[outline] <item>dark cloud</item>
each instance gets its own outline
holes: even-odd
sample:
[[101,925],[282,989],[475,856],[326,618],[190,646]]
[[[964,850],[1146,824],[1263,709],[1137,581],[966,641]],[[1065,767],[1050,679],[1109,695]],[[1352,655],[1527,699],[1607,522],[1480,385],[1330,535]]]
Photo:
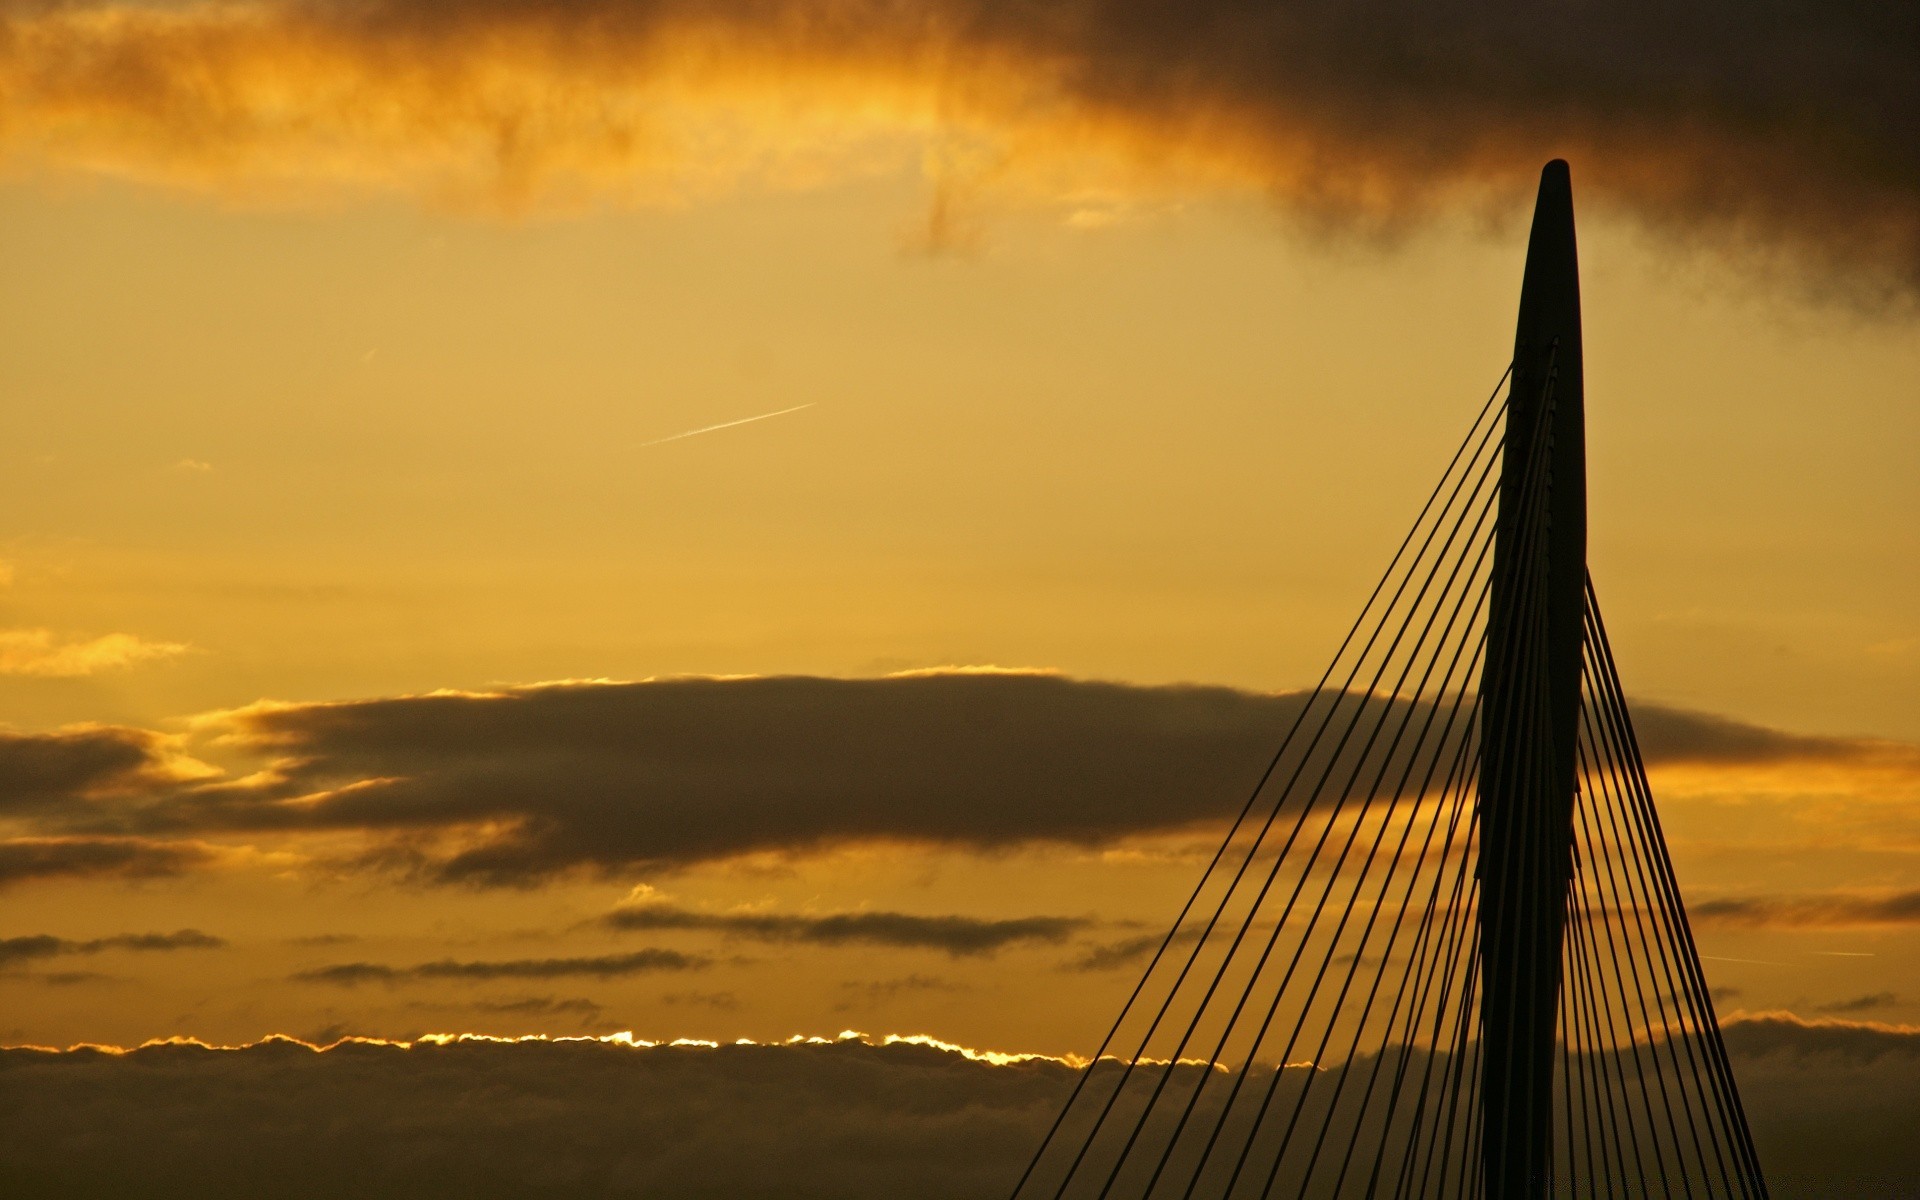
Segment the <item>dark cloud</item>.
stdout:
[[1837,892],[1782,896],[1723,897],[1688,906],[1689,915],[1696,923],[1741,926],[1806,927],[1920,924],[1920,890],[1892,893],[1870,894]]
[[336,964],[300,971],[290,977],[297,982],[355,986],[365,983],[395,984],[418,981],[489,981],[505,979],[550,979],[567,977],[618,978],[644,973],[700,970],[712,964],[708,959],[671,950],[650,948],[627,953],[595,956],[489,961],[440,960],[404,967],[362,962]]
[[582,997],[559,998],[548,995],[507,1000],[477,1000],[468,1005],[475,1011],[499,1015],[524,1016],[578,1016],[584,1025],[597,1021],[603,1010],[602,1006],[591,999]]
[[0,818],[17,817],[63,806],[75,797],[106,796],[146,790],[155,783],[170,779],[165,738],[152,732],[119,727],[91,726],[33,734],[0,732]]
[[347,1042],[322,1053],[280,1041],[232,1051],[158,1045],[123,1056],[0,1050],[0,1169],[13,1193],[53,1198],[275,1195],[290,1200],[397,1200],[667,1196],[683,1200],[899,1200],[954,1200],[1002,1194],[1072,1075],[1052,1062],[997,1068],[922,1046],[813,1045],[631,1048],[597,1042],[388,1046]]
[[[1913,5],[1882,0],[1784,0],[1761,7],[1724,0],[1680,7],[1648,0],[1542,6],[1511,0],[1287,0],[1069,0],[1044,6],[1005,0],[491,0],[311,0],[283,5],[176,5],[121,21],[86,20],[94,4],[10,4],[0,66],[21,129],[54,131],[6,148],[84,162],[92,154],[134,176],[196,179],[336,172],[350,180],[408,180],[436,160],[485,176],[503,203],[524,202],[545,177],[622,196],[663,170],[726,172],[713,147],[648,119],[651,80],[676,100],[733,82],[782,94],[790,106],[857,121],[892,102],[930,113],[989,143],[993,170],[1031,158],[1121,157],[1146,176],[1192,174],[1262,188],[1287,209],[1321,222],[1390,230],[1431,215],[1521,203],[1546,157],[1570,156],[1586,195],[1683,237],[1786,252],[1898,290],[1920,283],[1920,93],[1909,61],[1920,27]],[[331,153],[303,167],[301,155],[323,146]]]
[[228,943],[223,939],[190,928],[171,933],[122,934],[93,939],[75,940],[46,935],[29,935],[0,939],[0,969],[20,963],[62,956],[89,955],[113,950],[147,952],[224,948]]
[[1848,761],[1872,758],[1878,752],[1911,753],[1913,748],[1861,739],[1802,735],[1747,723],[1721,716],[1636,700],[1631,705],[1632,723],[1643,754],[1650,764],[1754,765],[1794,761]]
[[650,931],[699,930],[780,943],[804,943],[834,946],[856,943],[941,951],[954,956],[990,955],[1010,945],[1026,942],[1058,943],[1092,922],[1086,918],[1040,917],[985,919],[954,915],[931,916],[889,912],[851,912],[810,915],[757,912],[710,912],[657,903],[619,908],[600,919],[600,923],[613,929]]
[[[122,1053],[0,1050],[0,1171],[16,1193],[70,1200],[137,1195],[163,1200],[210,1195],[272,1195],[298,1200],[351,1195],[368,1200],[656,1195],[692,1200],[898,1200],[970,1200],[1005,1195],[1072,1084],[1075,1073],[1050,1059],[996,1066],[924,1045],[821,1044],[635,1048],[597,1041],[390,1045],[347,1042],[322,1052],[281,1040],[229,1051],[173,1043]],[[1920,1159],[1910,1122],[1920,1100],[1920,1032],[1772,1017],[1732,1022],[1726,1036],[1773,1194],[1781,1200],[1890,1200],[1910,1196]]]
[[1898,1003],[1898,996],[1890,991],[1863,995],[1818,1006],[1818,1011],[1831,1014],[1856,1014],[1893,1006]]
[[1783,1200],[1838,1200],[1911,1196],[1920,1172],[1920,1144],[1912,1135],[1912,1114],[1920,1111],[1920,1030],[1840,1021],[1807,1022],[1786,1015],[1733,1020],[1725,1031],[1772,1193]]
[[707,992],[691,991],[664,994],[660,998],[662,1003],[670,1006],[681,1005],[710,1008],[720,1011],[732,1011],[739,1008],[740,1001],[737,995],[730,991]]
[[138,879],[178,875],[214,862],[216,855],[210,848],[190,842],[160,841],[136,837],[27,837],[0,840],[0,886],[40,879],[120,877]]
[[[181,779],[157,774],[136,794],[75,794],[35,816],[40,832],[76,840],[36,843],[37,853],[150,863],[180,845],[141,838],[363,830],[372,841],[359,865],[405,871],[431,881],[521,886],[570,869],[629,875],[756,853],[802,853],[860,841],[893,840],[992,850],[1039,842],[1099,846],[1127,836],[1217,823],[1236,811],[1303,703],[1303,696],[1197,686],[1130,686],[1031,673],[947,672],[875,679],[777,677],[530,686],[483,694],[439,694],[323,704],[255,706],[202,722],[233,748],[267,758],[266,768],[243,778]],[[1801,737],[1683,710],[1638,706],[1647,713],[1645,747],[1651,764],[1765,764],[1802,759],[1920,770],[1920,756],[1902,744]],[[1341,763],[1306,763],[1304,779],[1388,766],[1357,762],[1366,741],[1346,742]],[[829,926],[784,927],[782,936],[831,937]],[[1402,705],[1410,720],[1424,721],[1428,710]],[[1391,737],[1366,752],[1383,757]]]
[[[1146,933],[1094,945],[1083,954],[1069,961],[1066,966],[1069,970],[1087,972],[1112,970],[1124,967],[1136,967],[1144,963],[1165,939],[1165,933]],[[1198,935],[1198,930],[1184,929],[1176,940],[1181,943],[1191,943]]]
[[[276,759],[274,771],[251,780],[179,787],[138,804],[75,805],[63,819],[99,834],[363,829],[388,839],[372,860],[445,881],[519,885],[565,869],[661,869],[755,852],[802,852],[857,840],[902,839],[989,849],[1044,839],[1094,845],[1131,833],[1216,820],[1238,807],[1300,700],[1203,686],[1144,688],[1035,675],[965,673],[859,680],[796,677],[542,686],[482,695],[445,694],[337,704],[257,707],[226,718],[237,742]],[[422,840],[452,830],[455,840]]]

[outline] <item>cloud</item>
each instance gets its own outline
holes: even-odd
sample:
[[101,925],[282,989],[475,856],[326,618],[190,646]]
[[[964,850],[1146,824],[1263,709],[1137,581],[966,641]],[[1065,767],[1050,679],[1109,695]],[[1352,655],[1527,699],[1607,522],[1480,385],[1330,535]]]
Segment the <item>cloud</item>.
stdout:
[[1554,154],[1574,159],[1585,195],[1685,238],[1783,252],[1907,290],[1920,280],[1920,90],[1905,60],[1920,31],[1910,6],[1865,0],[1752,8],[1723,0],[1683,10],[1642,2],[1538,8],[1509,0],[1395,0],[1359,7],[1328,0],[1202,0],[1182,5],[1079,0],[1037,7],[1000,0],[493,0],[483,5],[370,0],[216,3],[13,3],[0,38],[0,152],[18,162],[270,195],[322,187],[389,188],[501,208],[662,200],[764,179],[791,186],[885,170],[923,157],[937,163],[931,227],[954,223],[942,204],[984,186],[1069,200],[1096,184],[1144,191],[1227,187],[1260,192],[1309,220],[1391,230],[1441,212],[1479,212],[1524,201],[1540,163]]
[[[756,854],[798,854],[881,840],[991,851],[1038,843],[1101,847],[1131,836],[1215,827],[1238,809],[1303,702],[1302,695],[1199,686],[1137,686],[1026,672],[948,670],[870,679],[802,677],[678,678],[635,683],[565,683],[315,704],[266,703],[196,718],[193,734],[223,754],[253,760],[245,775],[218,775],[163,736],[116,728],[0,736],[0,775],[24,781],[6,800],[37,835],[82,838],[277,837],[344,830],[365,836],[365,853],[348,867],[387,869],[446,884],[529,885],[565,871],[631,876]],[[1802,737],[1702,714],[1652,707],[1646,755],[1652,767],[1710,781],[1803,769],[1920,783],[1920,751],[1901,743]],[[1338,764],[1306,763],[1304,778],[1386,765],[1358,762],[1362,739],[1352,739]],[[782,936],[826,937],[832,926],[787,925]],[[874,917],[845,928],[878,929]]]
[[129,634],[113,633],[90,639],[61,642],[46,628],[0,630],[0,674],[61,678],[85,676],[179,656],[189,649],[186,644],[150,641]]
[[115,981],[115,977],[104,973],[88,971],[47,972],[37,977],[39,981],[49,986],[59,987],[74,986]]
[[[916,973],[894,979],[845,981],[840,986],[843,991],[859,996],[872,1005],[885,1004],[904,994],[931,992],[957,993],[972,990],[966,985],[957,983],[935,976],[927,976]],[[851,1007],[850,1003],[836,1004],[836,1011]]]
[[137,879],[179,875],[214,863],[219,855],[199,843],[123,837],[55,837],[0,839],[0,887],[31,880],[113,877]]
[[712,960],[671,950],[650,948],[627,953],[596,956],[494,961],[439,960],[402,968],[366,962],[342,963],[300,971],[290,977],[293,981],[348,986],[374,982],[394,984],[426,980],[483,982],[505,979],[549,979],[569,977],[620,978],[644,973],[698,970],[709,966]]
[[[367,1200],[644,1194],[699,1200],[896,1200],[968,1200],[1006,1194],[1073,1083],[1073,1069],[1050,1058],[994,1062],[940,1045],[844,1039],[783,1045],[635,1046],[612,1039],[382,1043],[346,1041],[323,1051],[282,1039],[229,1050],[169,1042],[129,1051],[0,1049],[0,1158],[23,1193],[70,1197],[273,1194],[295,1200],[351,1195]],[[1920,1174],[1910,1116],[1920,1102],[1920,1030],[1773,1016],[1730,1022],[1726,1036],[1773,1194],[1784,1200],[1896,1200]]]
[[112,950],[143,952],[161,952],[190,949],[218,949],[227,946],[226,940],[192,929],[184,929],[173,933],[121,934],[86,940],[73,940],[43,934],[0,938],[0,968],[7,968],[19,963],[63,956],[90,955]]
[[500,1015],[523,1016],[578,1016],[583,1025],[595,1022],[603,1011],[602,1006],[589,998],[577,997],[564,999],[551,996],[537,996],[510,1000],[475,1000],[468,1006],[476,1011]]
[[1111,970],[1143,963],[1165,938],[1165,934],[1153,933],[1131,937],[1097,945],[1067,964],[1069,970],[1087,972]]
[[1723,897],[1689,905],[1689,915],[1696,923],[1759,927],[1834,927],[1920,924],[1920,890],[1884,893],[1835,892],[1787,896]]
[[1898,996],[1890,991],[1859,996],[1818,1006],[1818,1012],[1834,1014],[1856,1014],[1882,1008],[1894,1006],[1898,1003]]
[[346,1042],[321,1052],[285,1040],[226,1051],[166,1044],[120,1054],[0,1050],[0,1104],[20,1116],[0,1129],[0,1159],[20,1191],[43,1196],[200,1195],[391,1198],[652,1195],[698,1200],[961,1199],[1002,1193],[1072,1077],[1068,1068],[1045,1061],[998,1068],[925,1045],[874,1046],[849,1040],[814,1045],[638,1048],[600,1041],[388,1045]]
[[0,731],[0,818],[15,817],[108,797],[154,794],[157,790],[201,772],[174,752],[172,740],[158,733],[122,727],[86,725],[32,734]]
[[834,946],[858,943],[902,948],[935,949],[957,957],[990,955],[1012,944],[1027,942],[1058,943],[1092,922],[1085,918],[1029,917],[990,920],[956,915],[928,916],[891,912],[853,912],[807,915],[746,911],[706,912],[660,903],[621,907],[601,918],[599,923],[618,930],[699,930],[780,943],[804,943]]
[[667,868],[760,852],[805,852],[853,842],[891,839],[993,849],[1039,840],[1096,845],[1130,833],[1211,822],[1238,808],[1300,699],[1201,687],[1134,687],[1027,674],[965,672],[854,680],[796,677],[667,680],[632,684],[567,684],[317,705],[262,705],[205,719],[201,731],[268,760],[268,769],[249,777],[156,789],[148,802],[69,805],[59,819],[77,832],[163,834],[359,829],[385,839],[371,861],[442,881],[518,885],[578,867],[608,872]]
[[1920,1150],[1912,1136],[1911,1112],[1920,1111],[1920,1029],[1836,1020],[1808,1021],[1783,1013],[1731,1020],[1724,1031],[1773,1195],[1812,1200],[1903,1196],[1911,1193],[1912,1181],[1920,1178]]
[[1857,760],[1883,753],[1913,753],[1913,747],[1867,739],[1803,735],[1752,724],[1722,716],[1635,700],[1630,707],[1635,734],[1648,763],[1664,766],[1685,765],[1729,765],[1748,766],[1795,762],[1827,762]]
[[732,1011],[738,1008],[740,1003],[737,995],[730,991],[709,992],[685,991],[665,994],[661,996],[661,1002],[667,1006],[684,1005],[711,1008],[720,1011]]

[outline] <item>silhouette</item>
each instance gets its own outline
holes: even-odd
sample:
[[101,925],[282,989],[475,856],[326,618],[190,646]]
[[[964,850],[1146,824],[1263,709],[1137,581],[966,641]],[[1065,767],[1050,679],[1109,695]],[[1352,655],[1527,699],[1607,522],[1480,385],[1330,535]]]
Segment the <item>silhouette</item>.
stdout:
[[1674,876],[1586,563],[1583,390],[1577,255],[1569,167],[1557,160],[1543,170],[1528,248],[1513,357],[1382,578],[1013,1190],[1022,1198],[1459,1197],[1530,1200],[1554,1196],[1768,1196]]

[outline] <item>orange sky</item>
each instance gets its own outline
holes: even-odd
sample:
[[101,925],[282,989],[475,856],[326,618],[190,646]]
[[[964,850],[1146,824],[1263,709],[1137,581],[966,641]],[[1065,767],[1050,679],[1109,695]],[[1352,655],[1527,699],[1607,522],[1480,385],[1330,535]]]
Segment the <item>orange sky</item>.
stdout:
[[[1157,704],[1160,684],[1207,683],[1256,697],[1310,685],[1507,356],[1531,175],[1548,153],[1569,152],[1582,205],[1594,568],[1635,699],[1832,742],[1752,760],[1655,764],[1683,880],[1698,898],[1748,903],[1700,930],[1709,973],[1738,1007],[1920,1021],[1913,889],[1920,876],[1920,545],[1916,545],[1915,202],[1895,170],[1849,172],[1814,133],[1768,142],[1715,108],[1653,116],[1619,112],[1596,84],[1550,132],[1529,105],[1450,79],[1425,102],[1386,66],[1347,82],[1165,73],[1126,36],[968,24],[939,4],[921,28],[781,20],[730,6],[581,12],[577,28],[504,4],[489,22],[385,9],[176,5],[7,10],[0,185],[1,460],[0,701],[24,796],[51,745],[101,725],[159,776],[245,780],[274,754],[234,738],[237,710],[583,680],[792,675],[867,680],[915,669],[999,665],[1116,683]],[[6,937],[62,940],[0,964],[8,1043],[468,1030],[778,1039],[854,1027],[1046,1053],[1088,1049],[1130,978],[1078,966],[1168,917],[1202,858],[1205,834],[1141,824],[1068,844],[831,834],[665,862],[573,863],[514,886],[432,882],[372,830],[185,829],[174,857],[8,873]],[[701,914],[880,912],[1062,922],[985,950],[755,938],[717,926],[642,936],[595,921],[641,892]],[[5,810],[8,863],[32,864],[76,827],[21,802]],[[115,777],[59,796],[142,804],[154,780]],[[548,973],[406,974],[422,964],[555,962]],[[143,945],[113,938],[184,930],[218,941]],[[344,963],[396,971],[347,984],[319,973]],[[647,948],[684,960],[580,967]],[[1864,132],[1859,155],[1897,154]]]

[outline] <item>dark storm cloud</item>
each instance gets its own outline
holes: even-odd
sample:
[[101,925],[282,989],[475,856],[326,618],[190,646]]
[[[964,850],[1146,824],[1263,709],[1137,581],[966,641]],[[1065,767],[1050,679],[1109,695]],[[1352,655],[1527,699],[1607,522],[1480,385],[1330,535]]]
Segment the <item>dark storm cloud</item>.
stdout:
[[[861,841],[894,840],[990,851],[1043,841],[1095,847],[1129,836],[1216,824],[1236,813],[1303,703],[1302,696],[1197,686],[1131,686],[1038,674],[949,672],[874,679],[779,677],[528,686],[484,694],[450,693],[312,705],[262,705],[205,719],[202,730],[269,763],[246,778],[175,779],[153,772],[144,792],[72,795],[34,815],[37,832],[92,838],[96,847],[158,845],[99,839],[358,831],[372,839],[361,866],[402,870],[432,881],[519,886],[568,870],[626,873],[669,869],[754,853],[803,853]],[[1645,748],[1651,765],[1763,766],[1797,759],[1920,772],[1920,757],[1907,745],[1797,736],[1683,710],[1649,707]],[[1326,762],[1330,736],[1310,763],[1283,762],[1278,778],[1334,779],[1380,768],[1403,712],[1415,732],[1432,712],[1401,706],[1363,763],[1358,762],[1383,705],[1375,701],[1338,763]],[[788,925],[786,935],[825,937],[833,927]],[[877,918],[843,927],[877,931]]]
[[892,912],[854,912],[811,915],[752,912],[706,912],[665,904],[651,904],[620,908],[600,919],[601,924],[617,930],[700,930],[773,942],[837,946],[854,943],[941,951],[957,957],[990,955],[1012,944],[1027,942],[1057,943],[1092,923],[1084,918],[1046,917],[983,919],[956,915],[927,916]]
[[[640,1194],[699,1200],[966,1200],[1005,1195],[1073,1084],[1073,1071],[1047,1059],[999,1067],[927,1046],[859,1043],[633,1049],[601,1042],[463,1043],[407,1047],[347,1042],[321,1053],[286,1041],[233,1050],[162,1044],[125,1054],[0,1050],[0,1162],[20,1194],[67,1197],[273,1195],[291,1200],[576,1197]],[[1726,1037],[1773,1195],[1783,1200],[1892,1200],[1910,1195],[1920,1159],[1910,1122],[1920,1100],[1920,1034],[1869,1026],[1807,1023],[1780,1017],[1732,1022]]]
[[612,979],[646,973],[700,970],[712,964],[710,959],[669,950],[651,948],[627,953],[595,956],[485,961],[440,960],[404,967],[362,962],[336,964],[300,971],[289,977],[297,982],[354,986],[365,983],[395,984],[418,981],[469,981],[474,982],[581,977]]
[[65,956],[90,955],[113,950],[147,952],[224,948],[228,943],[223,939],[190,928],[171,933],[121,934],[92,939],[74,940],[44,934],[0,938],[0,969],[25,962]]
[[735,166],[702,160],[720,149],[648,123],[649,82],[704,86],[777,88],[790,105],[847,119],[897,103],[911,125],[922,109],[969,130],[999,130],[1004,160],[1116,151],[1149,174],[1197,166],[1264,189],[1285,208],[1328,223],[1388,229],[1437,213],[1522,203],[1546,157],[1570,156],[1585,194],[1697,243],[1708,240],[1783,250],[1910,293],[1920,275],[1920,89],[1910,59],[1920,40],[1920,9],[1886,0],[1785,0],[1760,6],[1725,0],[1682,6],[1646,0],[1547,5],[1508,0],[1284,0],[1072,0],[1042,5],[1004,0],[307,0],[288,4],[129,6],[131,19],[87,20],[101,4],[18,3],[1,8],[0,73],[18,120],[8,148],[180,179],[326,174],[392,182],[440,161],[492,179],[504,202],[524,202],[546,176],[619,195],[634,175]]
[[1689,906],[1689,914],[1696,923],[1742,926],[1805,927],[1920,924],[1920,890],[1891,893],[1871,894],[1851,893],[1821,893],[1784,896],[1724,897]]
[[0,887],[30,880],[82,877],[146,878],[177,875],[212,863],[216,856],[209,848],[188,842],[154,840],[135,837],[31,837],[0,840]]

